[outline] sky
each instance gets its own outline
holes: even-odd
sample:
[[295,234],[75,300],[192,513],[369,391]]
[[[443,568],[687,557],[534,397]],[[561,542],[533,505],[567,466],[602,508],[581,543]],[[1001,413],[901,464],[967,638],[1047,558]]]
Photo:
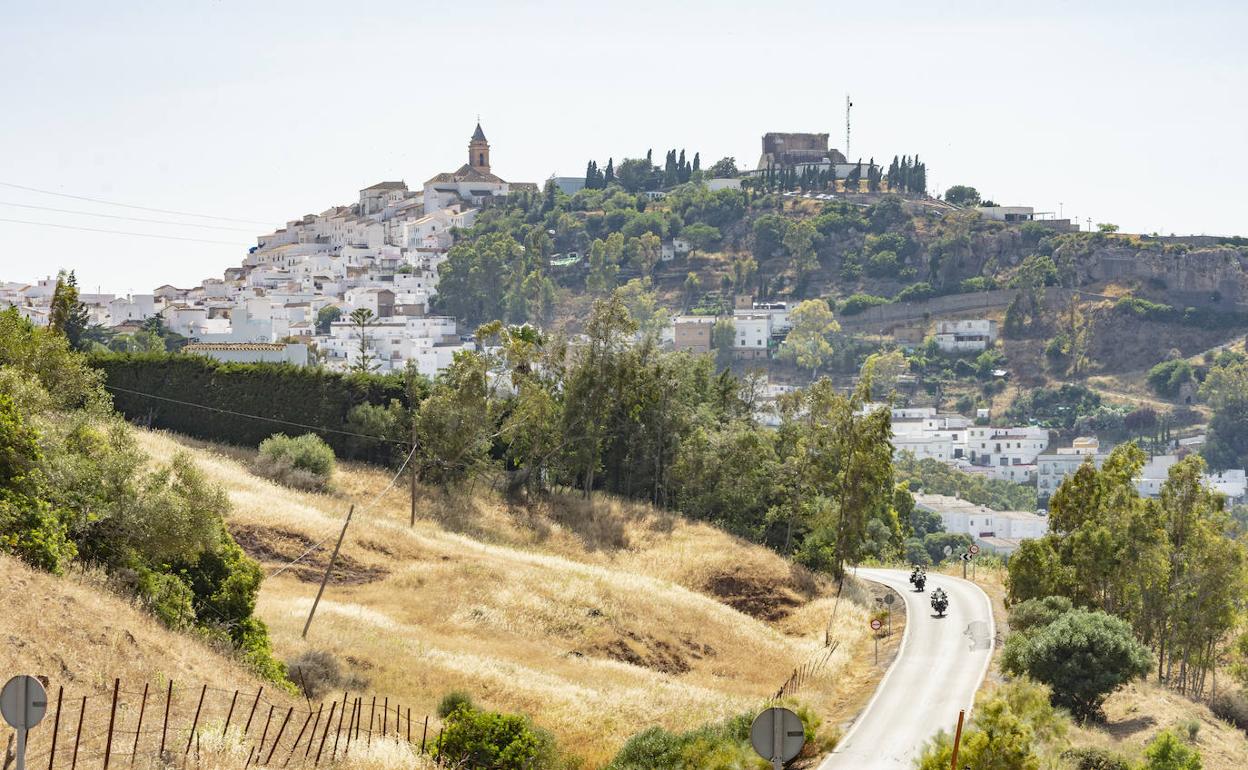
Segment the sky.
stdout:
[[[511,182],[583,175],[587,160],[664,154],[671,147],[700,152],[704,166],[725,155],[753,168],[767,131],[829,132],[833,148],[845,150],[845,95],[853,98],[850,159],[919,154],[934,190],[968,183],[993,200],[1147,233],[1247,234],[1248,110],[1248,3],[1214,0],[1187,2],[878,0],[873,3],[690,1],[375,3],[179,0],[119,3],[0,0],[0,280],[28,281],[74,268],[84,291],[147,293],[164,282],[187,287],[239,264],[256,237],[294,218],[357,200],[360,187],[398,178],[413,186],[462,164],[477,115],[491,143],[493,171]],[[155,209],[124,208],[83,198]]]

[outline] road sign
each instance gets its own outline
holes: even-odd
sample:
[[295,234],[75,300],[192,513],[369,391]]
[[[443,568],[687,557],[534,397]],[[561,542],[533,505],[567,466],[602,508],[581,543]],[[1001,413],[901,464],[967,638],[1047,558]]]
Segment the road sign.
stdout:
[[878,618],[870,620],[870,625],[871,629],[877,631],[882,628],[883,624]]
[[41,722],[47,712],[47,696],[43,685],[33,677],[25,675],[19,675],[10,679],[0,691],[0,713],[6,722],[14,728],[17,734],[15,757],[17,770],[25,770],[25,755],[27,732]]
[[971,544],[968,549],[971,555],[977,555],[980,551],[980,547],[975,544]]
[[753,721],[750,731],[751,744],[757,753],[772,763],[775,770],[780,770],[784,764],[799,754],[805,741],[804,728],[801,719],[791,710],[784,708],[770,708],[765,710]]
[[971,562],[973,555],[972,553],[966,553],[961,555],[961,559],[965,562]]
[[894,594],[890,593],[883,596],[883,601],[887,604],[891,605],[895,599]]
[[947,545],[943,547],[944,556],[948,556],[952,554],[952,546]]

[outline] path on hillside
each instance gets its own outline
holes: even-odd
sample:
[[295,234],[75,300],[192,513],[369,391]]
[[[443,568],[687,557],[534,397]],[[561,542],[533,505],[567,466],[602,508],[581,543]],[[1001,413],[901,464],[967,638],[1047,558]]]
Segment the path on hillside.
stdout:
[[[925,741],[942,728],[952,732],[960,709],[969,708],[985,674],[992,653],[995,631],[988,597],[976,584],[934,572],[929,575],[925,593],[914,592],[908,581],[909,571],[886,569],[858,569],[857,576],[893,588],[904,598],[908,615],[902,645],[898,655],[872,699],[847,732],[839,747],[820,766],[820,770],[888,770],[910,768]],[[950,605],[945,618],[935,618],[930,606],[930,591],[941,586],[949,596]]]

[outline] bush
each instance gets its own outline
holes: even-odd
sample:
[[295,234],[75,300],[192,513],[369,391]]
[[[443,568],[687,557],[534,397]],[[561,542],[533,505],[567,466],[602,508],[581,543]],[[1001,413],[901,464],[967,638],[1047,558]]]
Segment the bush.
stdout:
[[439,718],[445,719],[457,709],[463,707],[470,709],[475,709],[475,704],[470,694],[464,691],[458,690],[454,690],[444,695],[440,701],[436,711]]
[[1027,632],[1046,626],[1073,609],[1072,600],[1061,596],[1051,596],[1043,598],[1029,599],[1019,603],[1009,609],[1009,624],[1012,632]]
[[688,768],[768,768],[770,764],[762,760],[752,749],[749,742],[749,730],[753,716],[747,714],[730,719],[723,723],[708,725],[682,733],[673,733],[659,727],[653,727],[631,737],[607,766],[607,770],[684,770]]
[[1054,704],[1068,709],[1079,719],[1098,717],[1105,697],[1123,684],[1146,675],[1151,667],[1151,656],[1147,648],[1136,640],[1129,625],[1123,620],[1099,611],[1073,610],[1031,633],[1013,634],[1007,642],[1002,661],[1003,670],[1015,675],[1027,675],[1051,687]]
[[1182,385],[1193,380],[1193,369],[1187,361],[1182,358],[1163,362],[1153,367],[1147,375],[1147,380],[1151,389],[1160,396],[1170,399],[1176,398],[1179,394]]
[[1154,738],[1144,750],[1145,762],[1140,766],[1140,770],[1201,770],[1202,766],[1199,751],[1184,745],[1171,731],[1163,731]]
[[1248,694],[1243,691],[1235,691],[1225,690],[1216,694],[1211,700],[1209,704],[1211,710],[1217,717],[1226,721],[1242,730],[1248,731]]
[[341,672],[336,658],[326,650],[306,650],[292,659],[288,660],[286,664],[290,680],[297,685],[308,698],[318,698],[322,694],[336,689],[341,679]]
[[852,295],[846,299],[840,310],[841,314],[847,316],[859,314],[871,307],[881,305],[888,304],[888,300],[882,297],[871,295],[858,293]]
[[1075,770],[1131,770],[1131,766],[1124,758],[1105,749],[1093,748],[1078,748],[1065,751],[1061,756],[1070,763]]
[[282,484],[300,489],[324,490],[328,487],[335,465],[334,450],[316,434],[308,433],[293,438],[279,432],[261,442],[255,466],[257,472]]
[[553,738],[549,734],[534,727],[525,716],[477,710],[460,705],[445,718],[444,730],[434,745],[433,754],[440,764],[448,764],[453,767],[489,768],[493,770],[539,770],[557,768],[560,764]]
[[937,294],[929,282],[919,282],[906,287],[899,292],[894,298],[894,302],[919,301],[929,299]]

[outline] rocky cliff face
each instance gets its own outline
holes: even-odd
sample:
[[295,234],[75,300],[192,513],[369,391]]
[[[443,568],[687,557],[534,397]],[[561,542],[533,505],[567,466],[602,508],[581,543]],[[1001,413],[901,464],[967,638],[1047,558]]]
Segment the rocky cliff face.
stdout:
[[1228,310],[1248,310],[1248,257],[1238,249],[1226,247],[1201,248],[1182,253],[1168,253],[1160,249],[1142,249],[1120,246],[1105,246],[1096,248],[1084,258],[1062,252],[1071,247],[1063,246],[1054,256],[1060,261],[1063,257],[1074,256],[1081,278],[1091,281],[1137,282],[1174,305],[1220,308]]

